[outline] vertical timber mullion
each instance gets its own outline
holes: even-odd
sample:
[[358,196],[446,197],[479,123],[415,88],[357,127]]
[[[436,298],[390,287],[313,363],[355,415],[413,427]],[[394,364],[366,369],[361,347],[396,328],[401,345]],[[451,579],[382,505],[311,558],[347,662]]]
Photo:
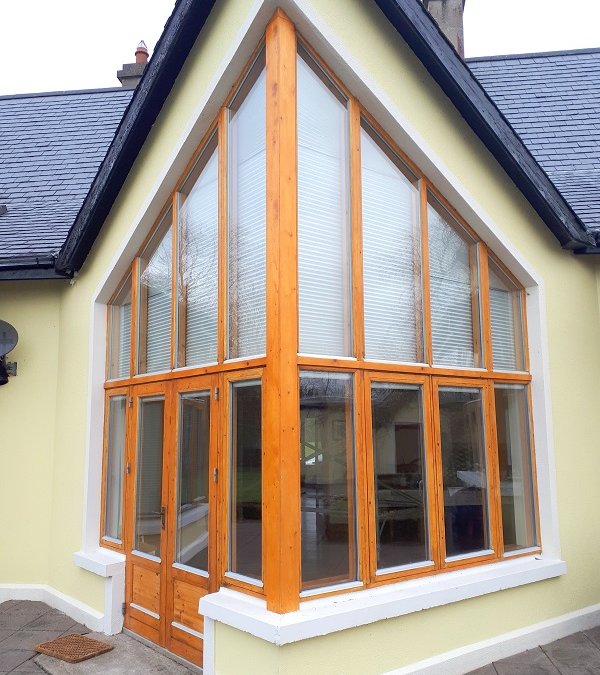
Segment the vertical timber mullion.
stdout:
[[218,121],[218,234],[218,324],[217,359],[219,364],[223,363],[227,354],[227,309],[228,303],[227,270],[228,259],[227,250],[228,195],[228,148],[227,144],[228,110],[224,106],[219,112]]
[[420,206],[421,230],[421,266],[423,298],[424,346],[424,362],[430,365],[433,365],[432,346],[432,328],[430,282],[429,248],[428,229],[428,201],[427,184],[422,178],[419,183],[420,189]]
[[488,370],[493,370],[492,349],[491,315],[490,306],[490,299],[489,276],[488,253],[487,247],[479,242],[478,246],[479,254],[480,296],[480,308],[482,320],[483,363],[483,367]]
[[266,40],[267,210],[267,362],[264,381],[263,472],[264,543],[263,564],[267,609],[280,613],[296,610],[299,606],[300,572],[299,394],[297,360],[298,343],[297,282],[297,249],[296,38],[294,26],[281,10],[277,10],[267,29]]

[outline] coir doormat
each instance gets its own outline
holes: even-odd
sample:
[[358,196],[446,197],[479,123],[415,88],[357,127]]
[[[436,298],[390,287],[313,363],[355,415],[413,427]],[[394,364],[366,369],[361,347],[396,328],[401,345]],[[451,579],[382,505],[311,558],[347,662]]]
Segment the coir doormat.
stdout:
[[41,643],[34,647],[36,651],[70,663],[77,663],[94,657],[112,650],[113,646],[107,643],[96,640],[83,635],[66,635],[47,642]]

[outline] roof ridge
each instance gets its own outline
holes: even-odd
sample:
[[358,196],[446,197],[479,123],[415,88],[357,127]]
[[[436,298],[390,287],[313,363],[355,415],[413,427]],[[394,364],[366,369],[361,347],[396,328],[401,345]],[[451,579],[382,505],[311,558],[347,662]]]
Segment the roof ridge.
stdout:
[[54,91],[46,92],[40,92],[24,93],[8,95],[0,95],[0,100],[6,100],[28,98],[35,98],[61,96],[84,94],[96,94],[114,92],[130,92],[132,95],[134,90],[122,87],[110,87],[108,88],[101,88],[87,89]]
[[600,53],[600,48],[580,48],[582,49],[564,50],[538,52],[520,53],[514,54],[496,55],[473,57],[469,57],[464,60],[468,63],[475,62],[490,61],[507,60],[529,58],[566,56],[590,53]]

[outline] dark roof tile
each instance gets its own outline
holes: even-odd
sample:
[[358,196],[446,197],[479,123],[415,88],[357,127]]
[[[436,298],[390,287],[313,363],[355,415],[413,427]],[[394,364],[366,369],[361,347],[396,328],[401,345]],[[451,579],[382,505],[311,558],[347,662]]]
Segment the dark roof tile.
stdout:
[[36,255],[55,255],[60,249],[77,215],[132,96],[133,89],[113,89],[35,94],[0,97],[0,203],[7,204],[8,212],[0,217],[0,258]]

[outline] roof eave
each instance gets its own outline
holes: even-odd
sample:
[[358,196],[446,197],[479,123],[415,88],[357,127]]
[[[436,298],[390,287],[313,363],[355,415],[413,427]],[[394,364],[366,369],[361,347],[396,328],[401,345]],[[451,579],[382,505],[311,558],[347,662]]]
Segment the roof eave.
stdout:
[[0,258],[0,280],[13,280],[68,279],[73,275],[56,271],[55,264],[56,258],[52,255],[29,255],[27,256],[20,256]]
[[216,0],[179,0],[155,49],[154,53],[129,105],[101,166],[56,261],[56,271],[71,273],[81,268],[148,135],[166,100],[184,63]]
[[564,248],[574,250],[597,247],[595,239],[586,229],[492,101],[419,2],[410,2],[394,0],[374,0],[381,10],[403,38],[473,130],[490,151],[515,184],[524,195]]

